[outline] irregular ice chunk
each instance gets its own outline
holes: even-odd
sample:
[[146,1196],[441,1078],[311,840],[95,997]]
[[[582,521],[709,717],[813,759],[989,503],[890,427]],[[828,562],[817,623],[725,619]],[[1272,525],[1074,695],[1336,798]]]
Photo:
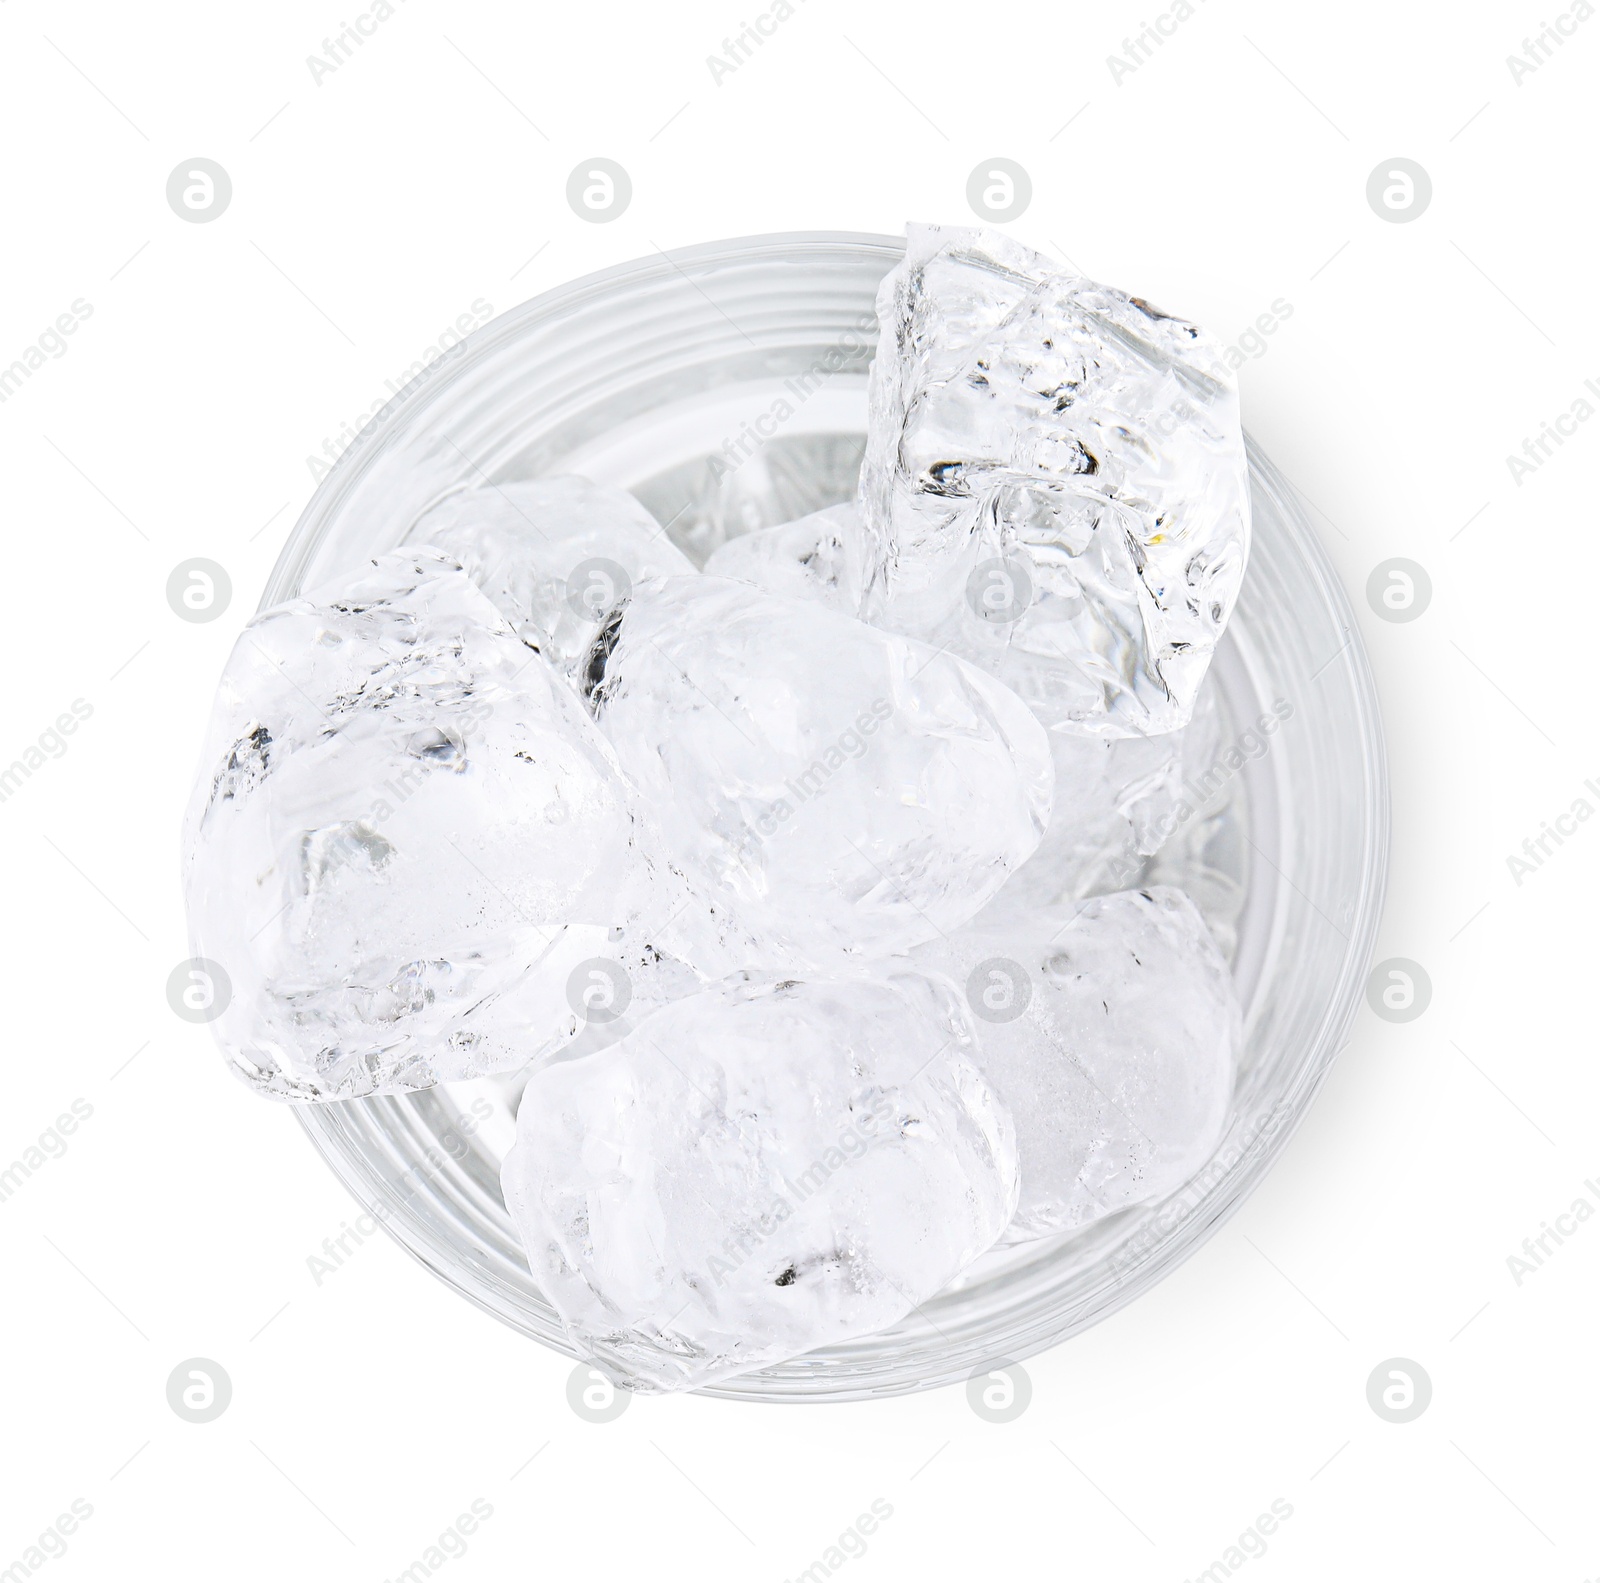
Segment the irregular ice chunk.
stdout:
[[1108,738],[1059,727],[1049,733],[1055,772],[1055,796],[1051,817],[1038,849],[985,908],[979,923],[1130,886],[1138,879],[1145,862],[1194,816],[1203,800],[1197,786],[1214,760],[1220,735],[1220,717],[1214,688],[1204,686],[1188,726],[1165,734]]
[[449,497],[419,520],[407,537],[410,544],[431,544],[454,556],[523,637],[534,642],[571,680],[601,621],[639,582],[692,572],[695,568],[634,496],[571,474],[467,490]]
[[504,1195],[540,1287],[559,1312],[575,1345],[628,1384],[646,1390],[688,1389],[881,1329],[939,1290],[997,1239],[1016,1205],[1016,1159],[1012,1123],[972,1064],[973,1030],[955,986],[900,965],[875,972],[721,985],[659,1011],[625,1039],[598,1054],[545,1067],[533,1075],[521,1099],[517,1146],[502,1167]]
[[998,674],[1051,725],[1068,722],[1110,735],[1171,730],[1183,725],[1239,589],[1248,543],[1247,471],[1235,387],[1215,343],[1192,325],[1077,275],[993,232],[912,225],[905,259],[879,288],[880,341],[870,378],[868,443],[861,476],[861,509],[880,552],[864,612],[871,620],[951,648]]
[[828,507],[799,520],[730,538],[708,558],[705,573],[755,583],[772,593],[820,602],[851,617],[859,615],[867,579],[871,546],[861,524],[858,505],[852,501]]
[[265,612],[244,629],[223,674],[186,830],[186,888],[195,954],[222,965],[233,995],[214,1027],[238,1075],[276,1098],[321,1099],[412,1089],[516,1066],[557,1046],[580,1028],[566,983],[583,961],[605,954],[612,926],[636,911],[651,861],[640,849],[641,826],[613,757],[574,695],[446,555],[428,548],[393,552],[357,581]]
[[992,679],[915,641],[877,631],[819,605],[773,596],[738,581],[699,576],[665,581],[623,609],[599,636],[591,666],[594,714],[663,833],[670,853],[721,890],[746,926],[815,962],[831,951],[887,955],[959,924],[986,901],[1035,848],[1050,808],[1052,774],[1045,732],[1021,702]]
[[1109,1213],[1174,1191],[1201,1167],[1219,1140],[1231,1098],[1241,1037],[1241,1016],[1229,971],[1197,910],[1181,891],[1160,888],[1103,897],[1037,917],[1030,928],[1004,932],[965,931],[918,949],[914,960],[947,974],[964,987],[979,1030],[981,1069],[1017,1123],[1021,1195],[1006,1241],[1019,1242],[1078,1228]]

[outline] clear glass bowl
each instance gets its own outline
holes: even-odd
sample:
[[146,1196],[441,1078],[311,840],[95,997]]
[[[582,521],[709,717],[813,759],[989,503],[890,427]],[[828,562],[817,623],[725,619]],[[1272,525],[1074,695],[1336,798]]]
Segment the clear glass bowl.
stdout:
[[[1232,754],[1206,808],[1152,866],[1152,877],[1189,885],[1230,947],[1247,1019],[1247,1050],[1229,1129],[1212,1162],[1183,1192],[1108,1219],[1075,1236],[993,1253],[896,1328],[709,1387],[709,1395],[756,1400],[845,1400],[936,1387],[1055,1345],[1132,1301],[1192,1253],[1248,1195],[1278,1155],[1321,1084],[1357,1007],[1382,905],[1388,830],[1386,765],[1372,679],[1347,601],[1289,485],[1252,445],[1254,540],[1244,591],[1213,671]],[[697,561],[729,535],[789,519],[850,494],[865,424],[865,377],[875,340],[875,287],[902,251],[896,238],[812,232],[724,241],[625,264],[554,290],[493,321],[433,364],[366,426],[321,485],[296,526],[262,597],[266,607],[400,544],[418,518],[446,494],[491,482],[572,470],[635,490]],[[336,1174],[403,1247],[446,1283],[514,1328],[572,1355],[557,1317],[534,1284],[500,1197],[499,1163],[510,1142],[515,1085],[489,1083],[298,1109],[299,1120]],[[1252,727],[1275,708],[1289,714],[1270,735]]]

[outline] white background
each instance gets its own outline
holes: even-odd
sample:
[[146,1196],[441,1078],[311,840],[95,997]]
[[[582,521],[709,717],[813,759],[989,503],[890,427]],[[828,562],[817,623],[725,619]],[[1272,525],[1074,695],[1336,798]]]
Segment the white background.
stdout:
[[[1597,421],[1518,484],[1504,458],[1599,379],[1592,155],[1600,18],[1517,84],[1506,59],[1556,6],[1350,2],[1335,9],[1208,0],[1119,85],[1106,59],[1162,2],[872,6],[808,0],[719,85],[706,60],[764,1],[530,8],[495,0],[402,0],[357,56],[315,84],[305,61],[364,0],[138,7],[0,3],[1,366],[81,297],[94,313],[0,410],[6,621],[0,760],[10,761],[80,697],[93,716],[1,809],[8,947],[0,1165],[15,1159],[77,1098],[94,1114],[0,1209],[0,1571],[78,1497],[94,1509],[43,1577],[392,1579],[476,1498],[494,1510],[445,1577],[790,1578],[879,1497],[894,1509],[845,1576],[1191,1579],[1277,1498],[1294,1509],[1245,1576],[1583,1579],[1600,1573],[1594,1473],[1600,1217],[1517,1285],[1506,1259],[1600,1177],[1593,930],[1600,824],[1587,824],[1519,887],[1505,860],[1600,775],[1593,688]],[[500,1328],[376,1238],[318,1287],[306,1263],[353,1208],[285,1111],[251,1097],[165,1001],[166,975],[184,954],[175,834],[215,676],[313,482],[306,461],[480,296],[498,311],[582,273],[659,248],[776,229],[898,230],[908,217],[965,221],[967,174],[996,155],[1030,171],[1035,197],[1011,233],[1235,339],[1280,297],[1294,309],[1241,374],[1248,425],[1313,504],[1378,670],[1394,771],[1393,883],[1378,954],[1422,962],[1435,992],[1421,1019],[1394,1027],[1365,1010],[1307,1124],[1246,1209],[1164,1286],[1090,1333],[1030,1362],[1032,1405],[1009,1425],[980,1421],[961,1389],[845,1408],[754,1408],[695,1398],[637,1402],[612,1425],[579,1421],[564,1395],[570,1363]],[[211,625],[180,623],[163,594],[172,567],[201,554],[228,568],[234,603]],[[633,204],[612,224],[584,224],[564,202],[568,172],[602,154],[632,173]],[[197,155],[226,166],[235,196],[215,223],[183,224],[164,201],[168,172]],[[1394,555],[1427,567],[1433,604],[1411,624],[1379,621],[1363,593],[1371,568]],[[213,1424],[182,1422],[164,1396],[173,1365],[199,1354],[225,1366],[235,1395]],[[1435,1394],[1419,1420],[1395,1426],[1368,1409],[1367,1375],[1397,1354],[1425,1367]],[[1384,223],[1365,199],[1369,172],[1398,155],[1428,170],[1433,202],[1411,223]]]

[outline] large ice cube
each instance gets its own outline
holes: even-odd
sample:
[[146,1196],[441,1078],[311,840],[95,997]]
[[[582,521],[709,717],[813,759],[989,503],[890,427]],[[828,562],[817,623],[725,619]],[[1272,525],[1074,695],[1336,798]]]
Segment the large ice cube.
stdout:
[[424,515],[407,535],[410,544],[431,544],[454,556],[523,637],[534,642],[571,680],[601,621],[637,584],[653,578],[690,573],[695,568],[646,509],[632,495],[574,474],[481,487],[452,495]]
[[591,666],[594,714],[677,858],[721,890],[746,926],[815,962],[831,951],[886,955],[958,925],[986,902],[1034,849],[1050,810],[1052,771],[1044,730],[1021,702],[994,680],[911,639],[878,631],[817,604],[773,596],[741,582],[703,576],[667,580],[624,607],[598,638]]
[[1067,722],[1111,735],[1168,731],[1184,724],[1239,588],[1248,544],[1247,472],[1235,388],[1215,343],[1192,325],[1118,291],[1075,275],[995,232],[912,225],[905,259],[879,288],[880,341],[870,380],[869,435],[861,476],[861,509],[879,548],[864,613],[870,619],[952,649],[1000,675],[1051,725]]
[[520,1102],[517,1146],[503,1164],[504,1195],[540,1287],[559,1312],[575,1345],[627,1384],[647,1391],[691,1388],[891,1325],[941,1288],[997,1239],[1016,1205],[1016,1159],[1012,1123],[972,1063],[973,1030],[954,984],[894,965],[866,974],[760,979],[716,987],[663,1009],[606,1051],[534,1072]]
[[750,532],[728,540],[706,560],[705,573],[752,582],[772,593],[817,601],[850,616],[858,616],[868,579],[871,545],[860,522],[859,508],[853,500],[826,508],[792,522]]
[[918,949],[913,958],[962,984],[979,1030],[982,1071],[1016,1120],[1021,1181],[1020,1203],[1005,1240],[1017,1242],[1077,1229],[1105,1215],[1176,1190],[1204,1164],[1219,1140],[1231,1098],[1241,1037],[1241,1015],[1228,968],[1193,904],[1180,890],[1155,888],[1092,899],[1010,930],[963,931]]
[[654,864],[616,761],[573,693],[445,554],[428,548],[390,553],[358,580],[262,613],[241,634],[222,678],[186,829],[186,888],[195,955],[222,965],[232,996],[214,1027],[237,1073],[260,1090],[281,1098],[320,1099],[405,1090],[511,1067],[554,1049],[581,1029],[567,982],[586,961],[609,954],[612,930],[644,908]]

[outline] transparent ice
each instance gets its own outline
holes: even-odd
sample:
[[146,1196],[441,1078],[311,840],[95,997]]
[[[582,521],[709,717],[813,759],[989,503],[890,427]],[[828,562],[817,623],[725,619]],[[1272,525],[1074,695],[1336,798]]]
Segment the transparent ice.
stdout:
[[1105,737],[1062,727],[1048,733],[1055,769],[1055,797],[1051,817],[1037,850],[988,905],[981,917],[986,920],[1128,887],[1139,878],[1146,861],[1199,814],[1205,803],[1204,776],[1215,760],[1220,741],[1220,715],[1214,688],[1203,686],[1189,724],[1176,731],[1147,736]]
[[1193,325],[1068,271],[995,232],[911,225],[905,257],[879,291],[880,340],[870,379],[869,432],[860,483],[861,511],[878,547],[864,613],[872,620],[958,652],[1004,679],[1050,725],[1068,723],[1112,736],[1169,731],[1185,724],[1243,575],[1248,539],[1247,473],[1236,392],[1217,345]]
[[1229,970],[1195,907],[1180,890],[1153,888],[1105,896],[1043,913],[1008,929],[964,930],[918,949],[913,958],[963,985],[978,1028],[982,1071],[1015,1119],[1021,1179],[1020,1203],[1005,1240],[1019,1242],[1077,1229],[1117,1210],[1174,1192],[1202,1166],[1218,1143],[1231,1099],[1241,1038],[1241,1015]]
[[366,574],[256,618],[229,659],[186,829],[186,885],[195,955],[222,964],[233,991],[215,1026],[236,1073],[274,1098],[337,1100],[456,1082],[515,1134],[502,1186],[535,1276],[583,1352],[638,1390],[688,1389],[895,1324],[991,1246],[1070,1232],[1180,1187],[1212,1154],[1230,1102],[1242,1020],[1224,957],[1238,905],[1238,831],[1209,792],[1222,718],[1204,677],[1245,568],[1249,512],[1236,396],[1217,347],[1194,327],[986,231],[912,226],[905,261],[883,283],[864,462],[856,434],[774,435],[730,472],[717,457],[679,460],[629,494],[574,475],[490,485],[441,500]]
[[959,993],[948,981],[900,966],[859,974],[757,979],[716,987],[659,1011],[623,1040],[596,1054],[534,1072],[521,1098],[517,1146],[503,1164],[504,1195],[536,1277],[579,1349],[634,1389],[684,1390],[892,1325],[996,1241],[1015,1209],[1017,1165],[1012,1123],[972,1064],[973,1032]]
[[842,950],[867,957],[901,950],[969,918],[1033,852],[1049,815],[1053,774],[1044,730],[1021,702],[987,675],[905,637],[884,633],[816,604],[767,594],[742,582],[702,575],[668,580],[638,595],[601,634],[591,666],[593,714],[662,831],[671,857],[724,896],[745,926],[814,963]]
[[410,544],[430,544],[456,557],[516,630],[572,679],[602,620],[636,585],[649,579],[692,572],[694,567],[650,514],[632,495],[573,474],[499,484],[453,494],[420,518],[407,537]]
[[705,573],[751,582],[775,594],[817,601],[852,617],[859,615],[869,573],[869,547],[855,501],[835,505],[797,520],[729,539],[707,559]]
[[318,1099],[407,1090],[523,1064],[579,1032],[566,982],[580,962],[606,953],[614,927],[638,915],[654,861],[642,846],[644,827],[609,750],[572,691],[445,554],[428,548],[390,553],[353,582],[262,613],[241,634],[222,677],[186,827],[186,887],[195,955],[221,964],[233,991],[215,1031],[244,1080],[277,1098]]

